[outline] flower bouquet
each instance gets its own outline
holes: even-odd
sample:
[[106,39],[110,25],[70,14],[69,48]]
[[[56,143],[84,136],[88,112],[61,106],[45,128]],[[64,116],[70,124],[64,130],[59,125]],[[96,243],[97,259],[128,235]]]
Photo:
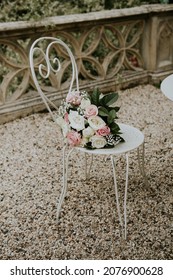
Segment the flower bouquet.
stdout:
[[59,108],[58,118],[57,116],[56,122],[61,128],[65,142],[73,147],[76,146],[84,147],[89,149],[104,148],[111,148],[120,142],[125,141],[120,135],[121,133],[118,124],[114,121],[118,118],[117,113],[119,109],[115,104],[118,98],[118,93],[112,93],[104,95],[100,93],[99,89],[94,89],[93,93],[90,95],[85,91],[79,92],[74,90],[68,94],[66,100],[64,100]]

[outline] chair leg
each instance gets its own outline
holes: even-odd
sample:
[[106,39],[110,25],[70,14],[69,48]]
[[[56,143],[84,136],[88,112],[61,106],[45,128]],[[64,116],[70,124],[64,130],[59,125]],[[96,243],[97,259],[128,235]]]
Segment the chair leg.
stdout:
[[117,183],[116,175],[115,166],[115,160],[114,156],[111,155],[111,160],[113,171],[114,184],[115,190],[116,199],[117,209],[119,220],[121,227],[123,227],[122,219],[120,210],[119,197]]
[[145,159],[145,147],[143,142],[142,146],[142,152],[140,155],[140,149],[141,147],[138,147],[137,151],[138,155],[138,161],[140,172],[144,180],[144,183],[147,188],[148,186],[148,181],[145,171],[145,165],[144,167]]
[[127,195],[128,185],[128,181],[129,165],[129,158],[128,153],[124,156],[126,156],[126,176],[125,187],[124,202],[124,235],[126,240],[127,234],[127,212],[126,208],[127,202]]
[[67,153],[67,157],[66,154],[66,146],[64,146],[63,149],[63,184],[60,196],[57,207],[57,221],[58,221],[62,204],[64,200],[65,196],[67,192],[68,178],[68,165],[70,154],[72,153],[73,149],[73,148]]
[[89,165],[88,167],[87,155],[85,152],[85,178],[86,180],[90,179],[90,173],[93,161],[93,154],[91,154],[91,160]]
[[124,224],[122,221],[121,213],[120,208],[119,199],[117,183],[116,177],[115,166],[115,159],[112,155],[111,158],[111,160],[113,169],[114,185],[115,189],[116,199],[117,208],[119,220],[121,226],[124,231],[123,235],[126,240],[127,234],[127,212],[126,207],[127,199],[128,181],[129,166],[129,162],[128,153],[124,156],[126,156],[126,172],[125,185],[124,202]]

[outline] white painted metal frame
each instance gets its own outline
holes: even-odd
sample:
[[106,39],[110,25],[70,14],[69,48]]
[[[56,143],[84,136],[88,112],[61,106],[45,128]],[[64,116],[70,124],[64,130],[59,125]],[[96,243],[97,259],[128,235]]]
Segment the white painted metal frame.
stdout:
[[[74,150],[77,150],[86,154],[90,154],[91,156],[90,164],[88,165],[86,160],[85,163],[85,173],[86,179],[90,179],[90,173],[93,161],[93,156],[104,155],[111,158],[111,162],[113,174],[114,184],[116,199],[117,209],[119,221],[122,229],[125,240],[127,236],[127,211],[126,207],[127,201],[128,179],[129,175],[129,156],[130,152],[136,149],[137,150],[137,154],[139,166],[139,169],[147,187],[147,178],[145,173],[144,162],[144,137],[143,133],[134,127],[129,125],[123,124],[119,124],[120,128],[122,132],[122,136],[125,140],[125,142],[119,144],[113,148],[109,149],[100,149],[90,150],[83,148],[74,148],[70,149],[66,146],[63,147],[63,186],[57,208],[57,217],[59,217],[60,212],[65,195],[67,191],[68,179],[68,172],[69,160],[70,156]],[[116,162],[117,156],[125,155],[126,165],[125,188],[124,194],[123,213],[124,213],[123,218],[120,209],[119,196],[117,180],[116,171]]]
[[[79,91],[78,72],[76,62],[74,57],[69,47],[61,40],[57,38],[51,37],[41,37],[34,41],[30,49],[29,56],[30,67],[33,80],[36,88],[52,117],[55,122],[55,117],[51,109],[52,108],[58,111],[58,107],[49,99],[47,97],[41,88],[39,83],[37,79],[34,62],[34,57],[35,53],[39,51],[43,56],[45,64],[41,63],[37,66],[40,75],[43,79],[47,79],[49,76],[51,72],[58,73],[61,69],[61,63],[58,57],[55,57],[51,63],[50,57],[51,47],[56,44],[62,46],[67,52],[70,58],[72,67],[72,77],[69,88],[68,93],[70,93],[75,83],[75,87],[77,91]],[[40,47],[38,47],[38,43],[46,41],[49,42],[45,51]]]
[[[123,124],[119,124],[122,132],[122,136],[125,140],[125,142],[119,144],[113,148],[109,149],[100,149],[90,150],[83,148],[77,147],[70,149],[65,144],[62,149],[63,155],[63,183],[61,192],[57,207],[57,218],[59,218],[60,211],[67,191],[68,183],[68,173],[69,159],[71,155],[75,150],[81,152],[85,154],[85,171],[86,179],[89,179],[91,169],[94,155],[104,155],[110,157],[112,166],[117,208],[117,210],[120,224],[122,228],[125,240],[127,236],[127,212],[126,208],[127,198],[128,183],[129,167],[129,153],[133,150],[137,149],[139,166],[142,175],[144,178],[146,184],[147,182],[144,167],[144,136],[141,131],[131,126]],[[55,119],[54,113],[51,108],[52,107],[56,110],[58,110],[57,106],[47,98],[45,94],[42,90],[37,79],[34,62],[34,55],[36,51],[40,51],[44,58],[46,66],[42,64],[37,66],[40,74],[43,79],[45,79],[49,77],[51,71],[56,73],[61,70],[61,65],[60,60],[56,57],[53,61],[53,65],[57,66],[59,67],[53,67],[50,61],[50,52],[51,48],[54,44],[58,44],[62,46],[67,52],[71,60],[72,68],[72,77],[68,92],[70,93],[73,88],[75,82],[75,89],[79,92],[78,72],[76,62],[74,57],[71,51],[67,45],[61,40],[56,38],[50,37],[41,37],[34,42],[31,47],[29,57],[31,72],[33,80],[37,90],[44,102],[54,121]],[[116,159],[118,155],[125,155],[126,163],[126,170],[125,187],[123,209],[124,215],[124,219],[122,219],[120,208],[118,189],[117,183],[116,168]],[[38,46],[38,42],[45,41],[50,41],[47,47],[45,52]],[[88,167],[87,163],[86,154],[91,154],[91,161]]]

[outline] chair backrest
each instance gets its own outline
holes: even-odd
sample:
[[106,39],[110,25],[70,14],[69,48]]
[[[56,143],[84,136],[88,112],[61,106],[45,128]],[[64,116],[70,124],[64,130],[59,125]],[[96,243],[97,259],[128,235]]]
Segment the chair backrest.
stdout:
[[68,55],[71,61],[72,70],[71,77],[67,94],[68,94],[74,89],[79,92],[79,88],[78,75],[77,65],[73,54],[69,47],[60,39],[52,37],[40,37],[34,41],[30,49],[29,56],[30,67],[33,80],[35,86],[42,99],[51,115],[54,121],[55,118],[51,108],[58,110],[58,107],[50,100],[46,94],[45,87],[42,86],[40,80],[46,80],[50,78],[51,74],[57,75],[61,71],[63,62],[59,56],[59,48],[63,49],[62,54],[65,50],[66,56]]

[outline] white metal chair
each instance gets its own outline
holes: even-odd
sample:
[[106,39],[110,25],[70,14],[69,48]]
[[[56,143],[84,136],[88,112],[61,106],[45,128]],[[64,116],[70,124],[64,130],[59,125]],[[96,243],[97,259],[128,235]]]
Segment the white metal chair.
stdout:
[[[67,191],[68,175],[68,170],[69,158],[72,152],[79,151],[85,154],[91,154],[91,161],[90,165],[86,164],[85,168],[86,172],[86,177],[89,177],[93,156],[102,155],[110,156],[113,171],[113,175],[115,191],[116,197],[117,209],[120,225],[122,226],[123,234],[126,240],[127,232],[126,203],[127,201],[128,177],[129,169],[129,154],[131,151],[136,149],[138,153],[138,159],[140,170],[146,182],[146,178],[144,168],[144,137],[143,133],[136,128],[125,124],[119,124],[125,142],[119,144],[113,148],[109,149],[97,149],[91,150],[84,148],[78,147],[74,147],[70,149],[65,145],[62,150],[63,154],[63,183],[61,192],[60,197],[58,201],[57,212],[57,219],[59,216],[60,210],[65,197]],[[31,72],[34,83],[37,90],[44,102],[54,121],[56,121],[56,111],[58,108],[46,95],[38,80],[37,73],[44,79],[49,78],[52,72],[57,75],[61,68],[61,62],[58,56],[54,57],[52,62],[50,58],[50,53],[53,47],[59,46],[65,50],[68,54],[71,61],[72,69],[72,77],[69,86],[68,94],[72,91],[73,87],[79,92],[78,72],[76,62],[74,57],[69,47],[61,40],[56,38],[50,37],[43,37],[36,40],[32,45],[30,49],[29,59],[30,63]],[[118,195],[115,160],[117,155],[125,155],[126,163],[126,169],[125,188],[123,208],[124,212],[124,219],[122,219]],[[42,59],[37,59],[36,65],[34,62],[34,59],[39,51],[42,56]],[[37,46],[40,42],[48,42],[44,51],[41,46]]]

